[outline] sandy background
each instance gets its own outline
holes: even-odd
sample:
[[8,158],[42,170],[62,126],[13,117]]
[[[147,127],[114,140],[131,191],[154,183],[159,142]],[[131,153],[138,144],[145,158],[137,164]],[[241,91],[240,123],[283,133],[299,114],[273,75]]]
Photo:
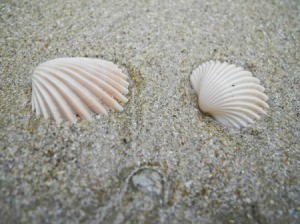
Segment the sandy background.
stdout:
[[[229,1],[164,0],[84,1],[1,0],[0,9],[0,67],[1,71],[0,94],[0,223],[181,223],[300,223],[299,111],[300,87],[299,51],[300,41],[300,4],[298,0],[266,1],[233,0]],[[51,121],[38,118],[31,111],[31,73],[38,64],[54,58],[71,56],[94,57],[112,61],[130,76],[130,87],[129,102],[125,104],[123,113],[111,111],[109,117],[99,116],[91,123],[83,121],[73,125],[66,122],[59,125]],[[199,64],[212,59],[234,63],[252,72],[254,76],[260,79],[269,97],[270,108],[267,116],[246,130],[226,129],[198,110],[196,93],[192,89],[189,79],[190,74]]]

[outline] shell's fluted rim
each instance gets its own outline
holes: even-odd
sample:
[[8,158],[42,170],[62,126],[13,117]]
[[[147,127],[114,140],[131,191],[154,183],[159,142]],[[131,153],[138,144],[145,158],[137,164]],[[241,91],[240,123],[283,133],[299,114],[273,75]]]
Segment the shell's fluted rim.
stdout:
[[123,95],[129,93],[128,89],[129,83],[126,81],[127,77],[116,65],[108,61],[92,58],[81,58],[60,58],[51,60],[43,63],[36,67],[32,76],[32,109],[38,115],[42,115],[46,118],[52,118],[58,122],[65,120],[76,122],[79,117],[88,120],[92,120],[92,114],[108,114],[108,109],[110,108],[122,111],[123,107],[119,104],[129,100]]
[[270,108],[266,102],[268,99],[267,95],[264,93],[265,89],[260,84],[259,79],[253,77],[251,72],[243,70],[244,69],[233,64],[229,64],[226,62],[222,63],[218,61],[209,61],[202,64],[196,69],[193,72],[190,78],[191,83],[198,96],[198,101],[200,109],[204,112],[209,114],[217,120],[221,124],[228,127],[241,128],[245,127],[254,122],[255,119],[260,119],[260,114],[266,114],[265,109]]

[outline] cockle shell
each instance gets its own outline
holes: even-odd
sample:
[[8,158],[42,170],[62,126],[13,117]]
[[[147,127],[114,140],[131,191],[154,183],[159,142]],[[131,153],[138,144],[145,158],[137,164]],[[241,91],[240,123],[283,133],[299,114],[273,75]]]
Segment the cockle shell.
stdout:
[[129,83],[126,81],[127,77],[118,67],[111,62],[103,60],[91,58],[59,58],[40,64],[34,71],[32,77],[32,109],[38,115],[42,114],[46,118],[54,118],[55,121],[60,122],[63,120],[74,122],[80,117],[87,120],[92,120],[93,113],[102,114],[108,114],[107,109],[112,108],[122,112],[123,109],[119,102],[125,103],[129,100],[123,95],[128,93],[128,89]]
[[266,94],[263,93],[265,89],[260,85],[260,81],[249,72],[244,70],[244,69],[233,64],[223,63],[216,61],[210,61],[201,65],[195,70],[193,72],[190,78],[193,88],[197,93],[199,106],[202,111],[209,114],[218,121],[218,122],[227,127],[241,128],[246,127],[256,119],[260,119],[259,114],[266,114],[265,110],[269,105],[265,102],[268,98]]

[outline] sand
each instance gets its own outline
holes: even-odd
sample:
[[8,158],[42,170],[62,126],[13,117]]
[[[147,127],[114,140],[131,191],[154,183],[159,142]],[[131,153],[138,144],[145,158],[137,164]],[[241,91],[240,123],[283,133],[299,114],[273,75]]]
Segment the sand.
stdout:
[[[299,58],[300,1],[254,1],[234,0],[228,1],[164,0],[84,1],[2,0],[0,8],[0,56],[0,211],[1,223],[208,223],[300,223],[300,142],[299,103],[300,95]],[[31,110],[31,74],[38,64],[55,57],[98,57],[114,62],[129,76],[130,92],[123,112],[111,111],[108,116],[97,116],[93,122],[79,121],[76,125],[65,122],[59,124],[36,116]],[[197,66],[208,60],[218,60],[236,64],[252,72],[254,76],[260,79],[269,97],[267,115],[247,129],[239,130],[224,128],[211,118],[200,112],[197,103],[197,96],[190,83],[189,76]]]

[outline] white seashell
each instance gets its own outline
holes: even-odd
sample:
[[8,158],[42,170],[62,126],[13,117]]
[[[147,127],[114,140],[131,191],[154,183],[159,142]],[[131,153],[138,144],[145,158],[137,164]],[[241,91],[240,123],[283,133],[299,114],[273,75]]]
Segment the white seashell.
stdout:
[[268,99],[267,95],[263,93],[265,89],[260,85],[260,81],[256,78],[252,76],[251,72],[246,71],[242,68],[232,64],[231,65],[225,62],[221,63],[217,61],[209,61],[199,66],[192,74],[190,78],[193,88],[197,93],[199,106],[202,111],[209,114],[224,126],[230,127],[241,128],[246,127],[256,119],[260,119],[259,114],[266,114],[265,109],[269,107],[265,101]]
[[122,111],[123,109],[119,102],[125,103],[129,100],[122,94],[127,94],[129,84],[126,80],[127,76],[115,65],[111,62],[103,60],[90,58],[59,58],[42,63],[34,70],[32,78],[32,109],[38,115],[42,114],[46,118],[53,117],[55,121],[60,122],[64,119],[75,123],[79,115],[82,119],[92,120],[92,113],[103,114],[108,114],[107,109],[111,108]]

